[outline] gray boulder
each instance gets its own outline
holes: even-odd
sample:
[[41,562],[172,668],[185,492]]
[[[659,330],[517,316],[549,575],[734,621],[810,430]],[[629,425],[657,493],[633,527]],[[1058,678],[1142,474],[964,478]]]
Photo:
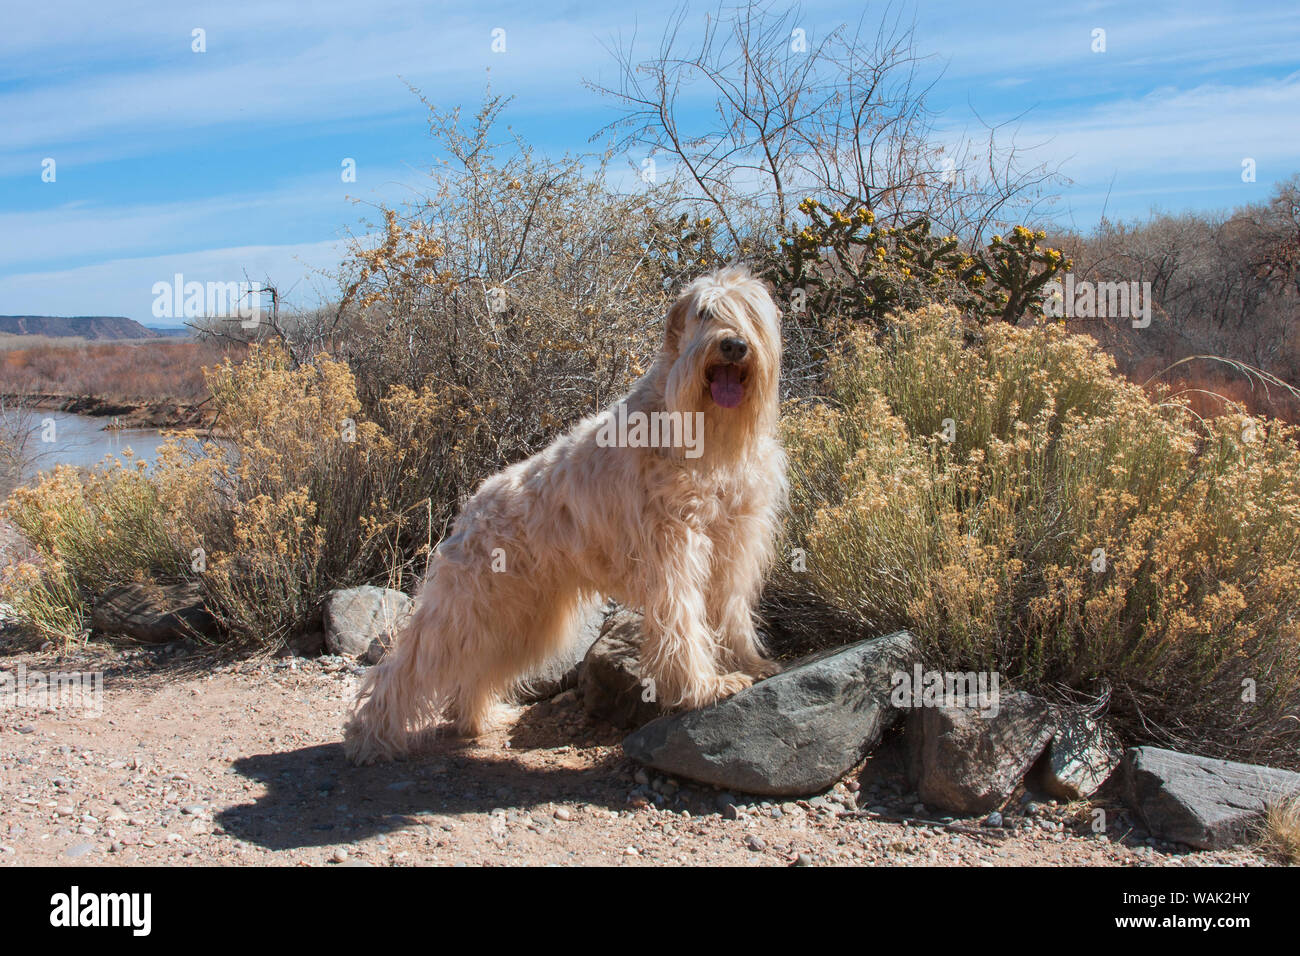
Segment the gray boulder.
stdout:
[[1056,731],[1053,716],[1047,703],[1022,692],[1001,693],[996,715],[986,715],[978,709],[966,707],[928,706],[915,708],[910,714],[906,731],[909,753],[909,777],[923,803],[960,814],[985,813],[1000,808],[1048,746]]
[[648,696],[641,683],[639,660],[642,615],[620,608],[603,622],[599,637],[587,649],[579,670],[578,684],[584,708],[590,716],[622,728],[636,728],[662,713],[656,701],[643,699]]
[[864,757],[901,713],[890,704],[891,673],[910,669],[918,658],[912,636],[904,631],[815,656],[709,707],[655,719],[628,737],[622,747],[629,756],[660,771],[733,790],[766,795],[808,795],[827,789]]
[[1124,751],[1119,741],[1103,722],[1081,708],[1052,707],[1055,731],[1047,749],[1046,757],[1038,763],[1029,781],[1031,786],[1061,800],[1072,801],[1089,797],[1105,783],[1121,764]]
[[111,587],[96,597],[92,604],[91,621],[93,629],[111,636],[124,636],[143,643],[163,644],[191,637],[210,639],[218,636],[217,623],[205,605],[201,588],[197,583],[165,584],[135,582]]
[[1300,774],[1261,766],[1194,756],[1154,747],[1138,747],[1127,750],[1121,770],[1123,800],[1154,837],[1203,849],[1218,849],[1249,841],[1266,815],[1269,805],[1300,793]]
[[329,592],[324,601],[322,619],[325,646],[328,653],[365,659],[376,663],[405,622],[413,607],[412,599],[400,591],[367,585]]

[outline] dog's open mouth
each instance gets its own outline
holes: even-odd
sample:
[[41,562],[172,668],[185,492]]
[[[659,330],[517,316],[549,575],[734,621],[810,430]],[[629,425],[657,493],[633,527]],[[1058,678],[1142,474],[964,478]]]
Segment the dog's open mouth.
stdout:
[[744,367],[734,364],[721,364],[710,367],[707,372],[707,376],[711,397],[716,404],[725,408],[737,408],[743,399],[746,375]]

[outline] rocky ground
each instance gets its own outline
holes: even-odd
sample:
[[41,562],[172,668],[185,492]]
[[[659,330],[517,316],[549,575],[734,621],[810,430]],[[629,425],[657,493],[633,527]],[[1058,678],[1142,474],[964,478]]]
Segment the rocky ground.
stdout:
[[1118,807],[1108,807],[1106,834],[1093,833],[1091,808],[1015,799],[996,827],[981,819],[954,820],[919,805],[901,781],[898,748],[886,746],[833,791],[809,800],[763,800],[654,777],[622,755],[619,730],[589,720],[572,692],[516,711],[510,727],[472,744],[440,738],[408,761],[368,768],[350,767],[341,752],[339,729],[363,668],[343,658],[218,661],[182,647],[122,650],[93,645],[72,655],[0,647],[0,671],[104,671],[104,701],[99,717],[13,707],[0,708],[0,865],[158,865],[516,865],[520,864],[723,865],[1252,865],[1270,862],[1255,850],[1193,852],[1147,839]]

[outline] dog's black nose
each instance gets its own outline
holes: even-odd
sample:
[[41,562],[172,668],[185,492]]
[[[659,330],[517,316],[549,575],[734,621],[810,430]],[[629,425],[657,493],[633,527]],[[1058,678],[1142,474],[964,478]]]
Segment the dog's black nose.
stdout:
[[737,362],[744,358],[748,350],[748,346],[745,340],[737,337],[723,339],[719,346],[720,353],[724,359],[730,362]]

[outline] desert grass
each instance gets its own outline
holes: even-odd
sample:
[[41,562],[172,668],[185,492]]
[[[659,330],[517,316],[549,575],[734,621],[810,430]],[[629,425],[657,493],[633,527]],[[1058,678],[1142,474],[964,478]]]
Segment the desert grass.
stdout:
[[0,348],[0,392],[16,395],[41,394],[91,395],[116,401],[148,401],[157,400],[200,401],[208,395],[202,369],[216,364],[231,347],[217,343],[162,340],[98,343],[74,339],[48,339],[32,343],[33,336],[10,337],[29,341],[11,341],[8,348]]
[[1110,698],[1110,713],[1129,736],[1216,755],[1295,766],[1300,714],[1300,558],[1295,531],[1300,515],[1300,451],[1295,428],[1235,412],[1204,419],[1165,391],[1152,397],[1120,376],[1091,340],[1054,327],[968,326],[956,311],[935,307],[899,317],[882,333],[855,332],[830,364],[827,399],[788,405],[785,434],[791,457],[792,501],[787,546],[805,551],[807,571],[782,569],[778,587],[826,605],[865,634],[910,627],[934,662],[958,670],[993,669],[1018,683],[1046,690],[1059,687]]
[[1280,861],[1290,866],[1300,865],[1300,794],[1270,803],[1265,817],[1261,847],[1268,853]]

